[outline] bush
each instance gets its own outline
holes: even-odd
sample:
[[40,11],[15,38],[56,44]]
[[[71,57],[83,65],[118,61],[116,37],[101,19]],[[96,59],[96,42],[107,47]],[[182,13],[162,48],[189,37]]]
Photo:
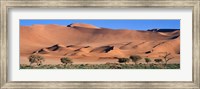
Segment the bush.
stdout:
[[62,63],[66,65],[67,64],[72,64],[73,62],[70,58],[66,57],[64,57],[60,59]]
[[38,55],[30,55],[28,58],[31,66],[33,63],[37,63],[38,66],[43,64],[41,63],[45,61],[45,60],[42,56]]
[[151,63],[151,59],[149,58],[145,58],[145,62],[148,64],[150,61]]
[[118,58],[118,62],[121,63],[125,63],[125,64],[131,61],[130,60],[129,58]]
[[163,60],[161,59],[154,59],[154,61],[158,63],[163,62]]
[[138,61],[142,59],[142,57],[138,55],[133,55],[129,57],[131,58],[129,59],[131,59],[136,65]]

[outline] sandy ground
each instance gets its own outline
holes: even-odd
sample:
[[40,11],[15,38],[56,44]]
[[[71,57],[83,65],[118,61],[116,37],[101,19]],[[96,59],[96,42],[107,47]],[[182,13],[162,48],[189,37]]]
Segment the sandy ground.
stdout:
[[[37,54],[42,56],[46,59],[44,64],[60,64],[60,57],[68,57],[72,59],[75,64],[95,64],[108,63],[113,63],[117,62],[116,57],[128,57],[131,55],[139,55],[143,57],[143,58],[148,57],[152,59],[159,58],[165,54],[166,52],[171,53],[170,57],[175,57],[168,63],[180,63],[180,30],[169,32],[161,32],[143,31],[131,30],[121,29],[115,30],[106,28],[102,28],[96,27],[92,25],[86,24],[82,24],[72,24],[67,26],[51,25],[43,25],[21,26],[20,29],[20,64],[29,64],[28,60],[28,56],[32,54]],[[144,63],[144,59],[138,62]]]

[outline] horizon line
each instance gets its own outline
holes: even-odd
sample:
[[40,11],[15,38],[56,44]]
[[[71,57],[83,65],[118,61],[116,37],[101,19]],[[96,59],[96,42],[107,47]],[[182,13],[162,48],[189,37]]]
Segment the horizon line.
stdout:
[[53,25],[66,26],[72,24],[78,23],[83,24],[87,24],[102,28],[119,29],[133,29],[142,30],[155,29],[159,28],[160,29],[180,29],[180,20],[20,20],[20,26],[24,26],[41,25]]

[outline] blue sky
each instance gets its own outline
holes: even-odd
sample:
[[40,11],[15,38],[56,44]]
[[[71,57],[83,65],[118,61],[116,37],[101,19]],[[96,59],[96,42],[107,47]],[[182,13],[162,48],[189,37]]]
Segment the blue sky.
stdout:
[[62,25],[66,26],[72,23],[83,23],[95,25],[95,26],[100,27],[116,29],[128,29],[132,30],[130,29],[137,30],[144,30],[156,28],[164,29],[168,28],[166,29],[180,29],[180,20],[100,20],[102,19],[96,20],[55,20],[51,19],[53,20],[20,20],[20,26],[30,26],[34,24],[55,24]]

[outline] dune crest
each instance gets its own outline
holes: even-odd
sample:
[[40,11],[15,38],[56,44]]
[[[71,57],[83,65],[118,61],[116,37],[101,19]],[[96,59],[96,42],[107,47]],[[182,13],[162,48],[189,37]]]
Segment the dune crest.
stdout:
[[76,27],[89,28],[99,28],[97,27],[89,24],[79,23],[74,23],[66,26],[69,27]]

